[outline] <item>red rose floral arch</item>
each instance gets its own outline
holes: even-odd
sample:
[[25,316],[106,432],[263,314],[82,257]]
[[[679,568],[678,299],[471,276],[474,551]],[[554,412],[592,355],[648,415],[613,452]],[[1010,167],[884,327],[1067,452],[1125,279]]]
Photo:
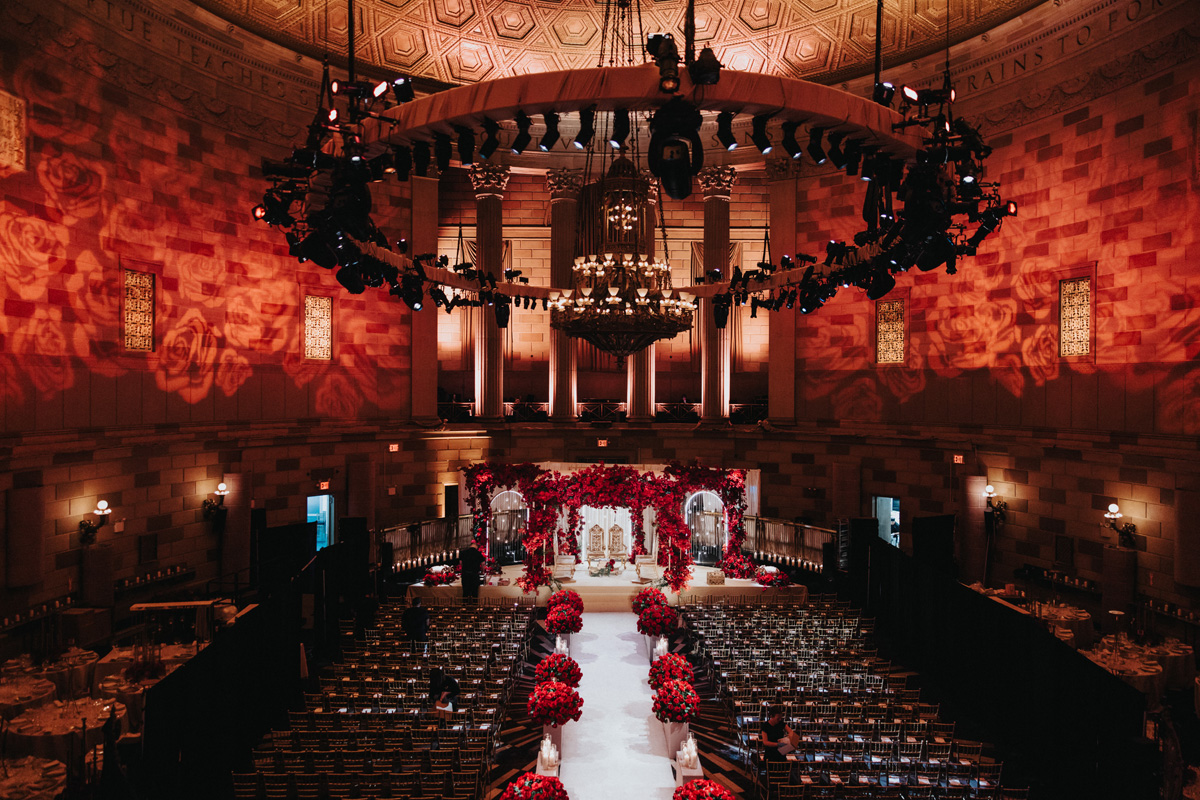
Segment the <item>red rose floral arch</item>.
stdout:
[[[718,494],[725,507],[728,538],[719,566],[731,577],[753,577],[755,565],[743,554],[746,476],[744,470],[670,464],[660,476],[627,466],[598,464],[568,475],[548,471],[533,463],[505,464],[486,462],[463,467],[475,545],[487,554],[491,495],[498,489],[513,488],[522,493],[529,513],[523,539],[526,554],[524,574],[516,582],[527,593],[551,581],[552,549],[548,546],[557,534],[560,553],[578,556],[582,506],[629,508],[633,525],[631,558],[647,554],[642,512],[647,508],[655,509],[658,540],[656,564],[666,567],[663,575],[672,591],[678,592],[686,588],[691,576],[691,533],[683,518],[683,503],[692,492],[707,490]],[[566,511],[566,530],[556,529],[561,509]]]

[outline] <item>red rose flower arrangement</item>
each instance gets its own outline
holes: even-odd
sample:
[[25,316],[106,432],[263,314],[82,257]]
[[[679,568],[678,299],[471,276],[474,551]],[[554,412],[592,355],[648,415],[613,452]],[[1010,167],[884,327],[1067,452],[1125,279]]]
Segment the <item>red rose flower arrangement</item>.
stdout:
[[580,613],[566,604],[550,609],[545,623],[547,631],[552,634],[575,633],[581,631],[582,623]]
[[500,800],[570,800],[560,779],[550,776],[541,776],[531,772],[526,772],[511,782],[500,796]]
[[427,571],[423,580],[426,587],[448,585],[459,579],[461,572],[461,565],[455,565],[448,569],[437,571]]
[[584,605],[581,596],[576,592],[572,590],[561,590],[551,594],[546,605],[549,611],[562,606],[573,609],[578,615],[584,612]]
[[660,590],[648,587],[642,590],[635,595],[632,602],[633,612],[640,615],[647,607],[653,605],[667,605],[667,600],[664,594]]
[[551,680],[535,686],[528,699],[527,708],[529,715],[538,725],[562,725],[572,720],[576,721],[580,719],[583,700],[576,690],[559,681]]
[[727,554],[721,562],[720,566],[723,572],[727,577],[741,579],[745,579],[753,577],[755,573],[755,563],[739,551]]
[[781,570],[768,571],[765,567],[759,567],[755,573],[755,579],[757,583],[765,587],[772,587],[781,588],[791,585],[791,580],[787,573]]
[[666,681],[677,680],[692,681],[694,677],[693,669],[687,659],[681,655],[670,653],[656,659],[650,667],[649,676],[649,684],[656,692]]
[[487,555],[481,566],[481,574],[492,576],[502,574],[502,569],[496,560],[491,555]]
[[697,779],[688,782],[675,790],[672,800],[735,800],[734,795],[717,782],[705,779]]
[[549,681],[558,681],[570,687],[578,687],[582,676],[581,669],[575,660],[564,654],[554,653],[540,661],[535,668],[535,684],[539,684]]
[[649,636],[666,636],[677,627],[677,613],[673,607],[664,604],[649,606],[642,611],[638,619],[637,628],[640,633]]
[[680,680],[668,680],[658,690],[653,703],[653,712],[658,719],[663,722],[687,722],[693,717],[699,707],[700,699],[690,682]]

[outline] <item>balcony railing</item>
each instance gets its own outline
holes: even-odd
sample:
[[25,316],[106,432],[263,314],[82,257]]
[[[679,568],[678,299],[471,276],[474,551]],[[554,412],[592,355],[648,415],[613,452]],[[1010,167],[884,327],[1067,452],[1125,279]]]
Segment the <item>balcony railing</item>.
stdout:
[[620,422],[626,420],[626,403],[604,400],[591,400],[577,403],[577,415],[582,422]]
[[677,403],[655,403],[655,420],[661,422],[699,422],[699,404],[681,402]]
[[731,423],[736,424],[754,424],[767,418],[767,412],[768,408],[766,403],[743,403],[739,404],[731,404],[729,414]]

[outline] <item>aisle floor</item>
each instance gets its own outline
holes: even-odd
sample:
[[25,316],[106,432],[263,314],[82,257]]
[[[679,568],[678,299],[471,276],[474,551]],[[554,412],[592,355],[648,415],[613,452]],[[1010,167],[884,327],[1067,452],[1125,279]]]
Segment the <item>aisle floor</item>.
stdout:
[[579,662],[583,675],[579,691],[584,700],[582,720],[567,724],[563,731],[561,777],[571,800],[612,800],[616,798],[638,798],[642,800],[670,800],[674,790],[674,778],[662,724],[652,714],[653,694],[647,682],[649,666],[641,635],[636,632],[636,616],[630,612],[584,612],[582,632],[571,636],[571,656]]

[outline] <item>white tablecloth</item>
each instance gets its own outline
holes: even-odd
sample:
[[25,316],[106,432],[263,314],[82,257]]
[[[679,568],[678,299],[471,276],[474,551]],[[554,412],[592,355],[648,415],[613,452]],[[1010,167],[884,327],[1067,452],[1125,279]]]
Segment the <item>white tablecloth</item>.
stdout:
[[98,658],[96,652],[72,647],[59,660],[33,669],[30,657],[26,655],[11,659],[3,664],[3,672],[8,675],[25,674],[47,679],[53,683],[59,698],[68,698],[90,692],[93,672]]
[[1074,639],[1074,646],[1083,649],[1090,649],[1094,643],[1094,628],[1090,614],[1081,608],[1065,605],[1041,604],[1035,608],[1035,613],[1050,625],[1061,627],[1071,631]]
[[1173,689],[1185,688],[1192,684],[1196,672],[1193,647],[1176,640],[1167,640],[1161,644],[1143,649],[1146,656],[1155,660],[1164,668],[1166,687]]
[[65,789],[66,773],[65,764],[60,761],[31,757],[15,759],[5,759],[0,770],[0,798],[7,800],[53,800]]
[[17,674],[8,676],[0,676],[0,716],[6,719],[12,719],[29,709],[51,701],[55,698],[56,688],[51,681],[28,674]]
[[[97,662],[95,670],[95,679],[97,684],[114,675],[123,675],[126,669],[133,665],[136,651],[131,647],[113,648],[113,649]],[[198,651],[195,643],[188,644],[168,644],[159,646],[158,656],[166,667],[168,672],[195,656]]]
[[1116,651],[1100,650],[1082,651],[1084,655],[1119,677],[1127,683],[1146,694],[1151,706],[1157,704],[1161,697],[1166,683],[1163,667],[1157,662],[1144,660],[1140,653],[1135,652],[1135,648],[1122,648]]
[[86,722],[86,748],[103,745],[103,726],[109,717],[111,708],[115,708],[121,732],[127,732],[125,707],[120,703],[109,700],[84,699],[71,703],[58,702],[30,710],[14,719],[8,732],[8,752],[17,755],[31,755],[66,762],[70,757],[73,739],[78,748],[81,723]]

